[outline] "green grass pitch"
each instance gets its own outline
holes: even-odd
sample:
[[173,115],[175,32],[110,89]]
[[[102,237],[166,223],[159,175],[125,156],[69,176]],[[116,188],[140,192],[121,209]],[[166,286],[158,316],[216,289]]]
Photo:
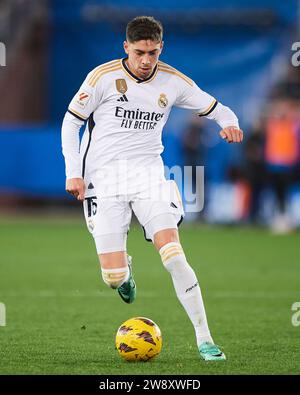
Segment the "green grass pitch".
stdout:
[[[128,251],[133,257],[134,271],[138,289],[137,300],[131,305],[126,305],[115,292],[107,288],[100,279],[97,258],[93,241],[86,229],[83,219],[60,219],[1,218],[0,223],[0,302],[5,303],[7,325],[0,328],[0,374],[224,374],[300,374],[300,355],[299,350],[300,326],[292,326],[292,304],[300,300],[299,233],[283,236],[275,236],[264,230],[245,228],[228,228],[200,226],[181,226],[181,238],[188,260],[196,272],[201,285],[209,323],[215,342],[222,347],[228,357],[226,362],[205,363],[199,359],[192,326],[176,297],[171,280],[152,245],[144,241],[143,233],[139,227],[133,226],[129,234]],[[123,321],[134,316],[144,316],[152,319],[160,326],[163,337],[163,346],[161,354],[153,360],[145,363],[129,363],[122,360],[115,349],[114,342],[116,330]]]

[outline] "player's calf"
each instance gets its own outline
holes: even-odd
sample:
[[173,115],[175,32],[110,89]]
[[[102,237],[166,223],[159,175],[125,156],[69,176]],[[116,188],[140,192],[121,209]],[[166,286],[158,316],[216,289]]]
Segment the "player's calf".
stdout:
[[209,329],[199,283],[195,273],[187,261],[184,252],[180,243],[174,242],[169,242],[160,248],[159,252],[164,266],[171,275],[177,296],[187,313],[194,326],[198,346],[204,342],[209,342],[213,343]]

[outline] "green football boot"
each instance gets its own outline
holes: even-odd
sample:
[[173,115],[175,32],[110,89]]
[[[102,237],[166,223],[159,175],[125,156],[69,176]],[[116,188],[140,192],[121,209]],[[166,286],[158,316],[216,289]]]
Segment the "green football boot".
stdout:
[[222,361],[226,360],[226,357],[224,353],[220,350],[218,346],[209,342],[205,342],[199,345],[199,351],[201,358],[205,361]]
[[132,259],[129,255],[127,256],[129,271],[129,277],[127,281],[125,282],[119,287],[117,289],[120,296],[124,302],[129,304],[133,302],[135,300],[136,296],[136,286],[132,273]]

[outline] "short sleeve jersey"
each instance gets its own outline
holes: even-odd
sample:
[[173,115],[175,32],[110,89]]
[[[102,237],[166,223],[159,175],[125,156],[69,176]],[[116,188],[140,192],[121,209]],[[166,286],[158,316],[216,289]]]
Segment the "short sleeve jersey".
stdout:
[[170,111],[173,106],[194,110],[199,116],[204,116],[213,111],[217,104],[216,100],[210,95],[202,90],[189,78],[174,68],[160,61],[158,63],[149,77],[143,80],[135,76],[126,65],[126,59],[118,59],[101,65],[90,72],[69,105],[68,111],[76,117],[84,121],[87,120],[87,124],[80,148],[82,163],[83,177],[86,170],[91,172],[116,160],[132,160],[136,159],[147,160],[158,156],[163,152],[162,137],[162,130],[169,116]]

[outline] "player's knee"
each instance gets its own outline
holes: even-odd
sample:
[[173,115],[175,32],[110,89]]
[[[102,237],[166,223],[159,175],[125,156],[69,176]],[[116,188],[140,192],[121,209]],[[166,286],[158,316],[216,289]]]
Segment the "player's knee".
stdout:
[[102,268],[107,269],[112,269],[124,267],[127,265],[127,256],[126,251],[115,251],[117,252],[101,253],[98,255],[100,264]]
[[129,272],[128,265],[126,267],[107,269],[102,268],[101,271],[102,274],[102,278],[105,284],[106,284],[111,288],[115,289],[121,286],[127,280],[129,276]]
[[173,243],[180,245],[179,237],[177,228],[173,228],[175,229],[168,229],[162,230],[154,234],[153,242],[157,250],[161,250],[164,246],[168,244]]

